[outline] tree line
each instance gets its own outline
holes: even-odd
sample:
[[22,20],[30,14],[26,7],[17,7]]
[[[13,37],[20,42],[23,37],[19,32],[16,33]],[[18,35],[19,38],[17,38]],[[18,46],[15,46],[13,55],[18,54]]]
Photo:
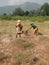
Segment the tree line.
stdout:
[[[49,16],[49,4],[48,3],[44,3],[40,8],[36,10],[32,10],[28,11],[29,10],[25,11],[21,8],[16,8],[12,14],[12,15],[16,16],[14,15],[23,16]],[[3,14],[6,15],[6,13]]]

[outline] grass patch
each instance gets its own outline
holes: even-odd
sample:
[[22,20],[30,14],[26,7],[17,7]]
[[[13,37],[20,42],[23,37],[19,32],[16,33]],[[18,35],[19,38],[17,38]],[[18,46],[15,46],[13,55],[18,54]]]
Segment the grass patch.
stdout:
[[17,50],[14,54],[15,58],[16,56],[16,61],[21,62],[19,63],[24,62],[29,62],[31,60],[31,56],[28,55],[30,54],[27,55],[22,52],[18,51]]
[[25,49],[29,48],[33,48],[35,45],[34,44],[22,39],[17,39],[16,42],[21,48]]
[[[37,26],[40,32],[44,34],[49,34],[49,21],[44,20],[47,18],[47,20],[48,20],[49,17],[47,16],[47,17],[42,17],[42,16],[41,17],[25,17],[25,16],[24,17],[16,16],[15,17],[13,16],[15,18],[16,17],[16,19],[17,19],[17,17],[18,17],[18,19],[22,18],[23,21],[23,30],[26,30],[30,28],[30,23],[34,23]],[[0,34],[11,34],[11,35],[16,35],[16,27],[15,27],[17,20],[0,20]],[[31,34],[33,30],[32,28],[31,30],[28,31],[31,31]],[[43,20],[43,22],[40,22],[40,20]],[[39,20],[39,22],[37,22]],[[46,21],[45,23],[44,21]],[[19,18],[20,17],[20,18]],[[24,18],[24,19],[23,18]],[[25,18],[26,18],[26,19]],[[35,21],[36,21],[36,22]],[[44,25],[44,26],[43,25]]]
[[18,20],[19,19],[26,20],[35,21],[33,22],[38,21],[40,22],[49,21],[49,16],[30,16],[32,17],[28,16],[11,16],[7,15],[9,16],[2,16],[4,15],[0,16],[0,20]]

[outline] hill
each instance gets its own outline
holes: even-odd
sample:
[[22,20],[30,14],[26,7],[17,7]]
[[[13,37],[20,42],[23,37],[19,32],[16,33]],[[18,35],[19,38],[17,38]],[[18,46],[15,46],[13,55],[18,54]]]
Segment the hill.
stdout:
[[20,7],[24,10],[34,10],[35,8],[35,10],[41,6],[40,4],[28,2],[26,2],[24,3],[19,5],[15,5],[9,6],[0,7],[0,14],[4,14],[5,13],[9,14],[13,12],[15,9],[16,8]]

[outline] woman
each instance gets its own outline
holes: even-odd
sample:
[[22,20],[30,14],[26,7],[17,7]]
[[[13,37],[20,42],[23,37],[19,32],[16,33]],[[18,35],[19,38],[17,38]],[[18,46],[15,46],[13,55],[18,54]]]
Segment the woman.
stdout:
[[22,25],[22,21],[20,20],[18,20],[16,26],[16,38],[17,36],[21,37],[22,30],[23,26]]
[[38,32],[38,27],[32,23],[31,26],[33,29],[33,34],[36,34],[37,36]]

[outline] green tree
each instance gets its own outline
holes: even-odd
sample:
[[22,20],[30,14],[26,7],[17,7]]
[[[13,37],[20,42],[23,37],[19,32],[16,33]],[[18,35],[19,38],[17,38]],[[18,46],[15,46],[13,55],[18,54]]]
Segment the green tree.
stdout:
[[2,14],[6,16],[7,14],[6,13]]
[[48,3],[44,3],[41,7],[40,11],[40,15],[44,15],[43,16],[47,15],[48,17],[49,13],[49,4]]
[[24,15],[28,16],[29,12],[30,11],[25,11]]
[[29,12],[29,16],[34,16],[36,11],[37,10],[32,10]]
[[13,11],[13,15],[17,15],[22,16],[24,15],[24,11],[20,8],[16,8],[14,12]]

